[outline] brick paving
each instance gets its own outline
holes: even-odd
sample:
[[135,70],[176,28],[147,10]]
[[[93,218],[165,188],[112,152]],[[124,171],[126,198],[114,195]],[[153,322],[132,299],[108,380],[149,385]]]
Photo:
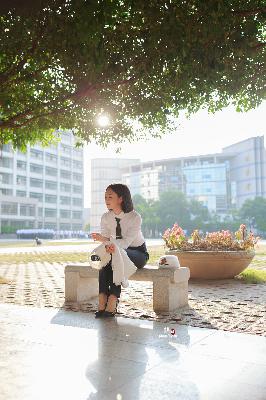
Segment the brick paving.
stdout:
[[[122,294],[118,309],[118,314],[125,317],[162,321],[170,324],[173,323],[231,331],[243,332],[257,335],[266,336],[266,284],[247,284],[233,278],[232,280],[203,281],[189,281],[189,305],[174,313],[155,313],[152,309],[152,283],[142,282],[130,282],[130,287],[122,290]],[[38,307],[50,307],[70,309],[75,311],[94,312],[97,308],[97,298],[89,303],[85,302],[79,306],[73,303],[64,304],[64,267],[67,263],[32,262],[32,263],[12,265],[0,264],[0,276],[9,280],[11,284],[0,284],[0,302],[10,303]]]

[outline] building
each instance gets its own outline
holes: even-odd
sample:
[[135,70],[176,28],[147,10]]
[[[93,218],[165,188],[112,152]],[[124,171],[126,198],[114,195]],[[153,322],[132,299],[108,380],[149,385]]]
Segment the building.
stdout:
[[90,231],[95,232],[99,231],[100,227],[100,220],[102,215],[106,210],[104,199],[105,190],[109,184],[114,183],[122,183],[122,171],[127,167],[140,162],[140,160],[136,159],[120,159],[104,158],[102,159],[93,159],[91,162],[91,200],[90,223]]
[[[224,148],[221,153],[150,161],[146,162],[135,162],[128,160],[128,165],[120,167],[115,164],[116,160],[109,160],[109,164],[113,166],[112,173],[121,176],[121,180],[130,187],[132,195],[140,194],[147,200],[157,200],[162,192],[173,189],[181,191],[189,198],[198,200],[207,207],[209,211],[224,215],[232,209],[241,207],[245,200],[259,196],[266,197],[266,154],[264,146],[264,136],[248,139]],[[96,206],[104,210],[103,191],[101,188],[96,204],[92,195],[92,209]],[[98,166],[103,161],[97,160]],[[94,164],[92,164],[92,174],[94,169]],[[101,173],[105,173],[104,166]]]
[[235,181],[236,206],[239,207],[248,199],[252,199],[259,196],[266,197],[266,151],[264,145],[264,136],[254,137],[229,146],[223,149],[223,154],[227,156],[231,154],[235,155],[231,158],[230,167],[231,178],[234,183]]
[[0,233],[14,233],[17,229],[28,228],[47,228],[57,230],[81,230],[83,226],[83,206],[84,202],[83,187],[83,149],[75,148],[75,139],[71,131],[60,133],[61,143],[44,148],[38,145],[28,147],[26,152],[13,151],[11,145],[3,145],[0,156]]

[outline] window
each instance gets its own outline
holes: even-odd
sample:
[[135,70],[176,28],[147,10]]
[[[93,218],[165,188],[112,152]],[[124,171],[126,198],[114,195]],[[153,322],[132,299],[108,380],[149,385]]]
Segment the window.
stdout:
[[56,217],[56,211],[58,210],[50,208],[45,208],[45,217],[49,217],[54,218]]
[[46,180],[45,183],[45,188],[51,190],[57,190],[57,182],[49,181]]
[[82,212],[80,211],[72,211],[72,218],[75,219],[81,219],[82,217]]
[[41,217],[43,216],[43,209],[44,208],[40,207],[38,209],[38,216]]
[[16,196],[19,197],[26,197],[26,191],[17,190],[16,192]]
[[82,224],[73,224],[72,227],[73,230],[82,230]]
[[60,210],[60,217],[63,218],[69,218],[71,217],[71,213],[70,210]]
[[5,196],[12,196],[13,194],[13,193],[12,189],[0,188],[0,194],[4,195]]
[[60,190],[64,192],[71,192],[71,186],[70,184],[60,183]]
[[78,182],[82,182],[83,175],[78,173],[73,173],[73,177],[74,181]]
[[63,230],[71,230],[71,224],[69,223],[60,223],[60,229]]
[[0,155],[0,167],[8,168],[12,168],[12,159],[4,157],[1,157]]
[[82,206],[82,199],[80,198],[73,198],[72,202],[74,206]]
[[42,174],[43,170],[43,166],[36,164],[30,164],[30,172],[36,173],[38,174]]
[[61,178],[69,180],[71,179],[71,173],[69,171],[65,170],[61,170],[60,173]]
[[34,198],[41,202],[43,201],[43,194],[41,193],[30,192],[30,196],[28,197],[33,198]]
[[81,158],[83,153],[82,149],[75,148],[74,147],[73,152],[74,157],[76,157]]
[[62,157],[61,158],[61,165],[67,167],[71,167],[71,160],[70,158]]
[[73,193],[82,193],[82,186],[73,185]]
[[61,150],[64,154],[71,155],[71,147],[63,144],[61,144]]
[[57,201],[57,196],[53,195],[45,195],[45,202],[48,203],[56,203]]
[[18,204],[16,203],[4,203],[4,201],[1,205],[1,212],[2,214],[11,215],[17,215],[18,211]]
[[33,149],[31,149],[30,152],[30,157],[36,159],[42,160],[43,158],[43,152],[39,150]]
[[55,168],[50,167],[46,167],[45,170],[46,175],[53,176],[57,176],[57,169]]
[[11,184],[12,184],[12,175],[10,174],[4,173],[0,173],[0,183]]
[[43,186],[43,180],[35,178],[30,178],[30,185],[31,187],[35,187],[42,188]]
[[27,163],[25,161],[17,160],[17,169],[20,170],[26,170]]
[[82,170],[82,166],[83,166],[81,161],[73,160],[73,167],[76,169]]
[[35,216],[35,206],[27,204],[21,204],[20,207],[20,215],[23,216]]
[[50,162],[51,163],[56,164],[57,162],[57,156],[51,153],[46,153],[45,156],[46,161]]
[[44,228],[47,229],[52,229],[56,230],[57,229],[56,224],[57,223],[49,223],[47,222],[44,224]]
[[26,176],[23,176],[17,175],[16,181],[18,186],[25,186],[26,184]]
[[71,198],[69,197],[64,196],[60,196],[60,204],[63,205],[70,205],[71,203]]
[[11,152],[11,145],[9,144],[5,144],[1,146],[2,150],[2,151],[7,152]]

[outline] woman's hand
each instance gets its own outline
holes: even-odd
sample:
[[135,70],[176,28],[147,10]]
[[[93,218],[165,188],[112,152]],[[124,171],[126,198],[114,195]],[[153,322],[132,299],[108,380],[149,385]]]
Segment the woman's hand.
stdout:
[[96,241],[103,242],[108,241],[108,238],[107,238],[103,236],[99,233],[91,233],[91,236],[95,242]]
[[114,244],[109,244],[111,245],[106,245],[105,248],[107,252],[107,253],[111,254],[115,252],[115,248]]

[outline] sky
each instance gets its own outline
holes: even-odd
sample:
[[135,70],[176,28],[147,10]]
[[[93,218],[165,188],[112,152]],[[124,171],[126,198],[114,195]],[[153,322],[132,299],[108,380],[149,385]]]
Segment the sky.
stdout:
[[[105,149],[93,143],[86,145],[84,149],[85,153],[84,178],[84,203],[85,207],[90,207],[90,161],[94,158],[137,158],[143,161],[162,159],[221,152],[222,148],[234,143],[244,140],[251,137],[264,135],[264,139],[266,144],[266,100],[259,107],[246,113],[238,113],[231,107],[225,109],[214,114],[209,114],[206,109],[199,111],[188,119],[182,114],[177,122],[177,131],[173,134],[165,135],[160,139],[149,139],[132,143],[110,145]],[[118,155],[115,150],[120,147],[121,151]]]

